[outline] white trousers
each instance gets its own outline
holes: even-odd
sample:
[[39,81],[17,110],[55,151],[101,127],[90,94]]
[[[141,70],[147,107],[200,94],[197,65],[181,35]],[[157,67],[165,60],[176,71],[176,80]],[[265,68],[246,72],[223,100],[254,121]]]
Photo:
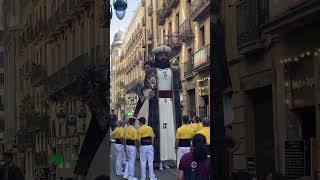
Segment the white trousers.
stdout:
[[179,167],[180,161],[182,156],[187,153],[190,152],[190,147],[178,147],[177,154],[177,169]]
[[146,178],[146,163],[148,162],[149,171],[149,175],[150,179],[153,179],[155,176],[153,170],[154,151],[153,145],[147,145],[145,146],[141,146],[140,149],[140,154],[141,172],[141,179]]
[[134,177],[135,167],[136,151],[136,146],[132,145],[127,145],[126,147],[126,151],[128,156],[127,163],[125,169],[125,176],[128,176],[130,179],[130,177]]
[[115,144],[116,154],[116,166],[115,164],[116,174],[119,175],[120,175],[122,171],[122,165],[124,158],[124,146],[121,144]]

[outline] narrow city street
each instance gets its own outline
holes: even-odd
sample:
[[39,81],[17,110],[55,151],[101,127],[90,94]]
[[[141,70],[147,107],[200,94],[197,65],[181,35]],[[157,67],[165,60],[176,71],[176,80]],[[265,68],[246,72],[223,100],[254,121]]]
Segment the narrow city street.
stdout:
[[[154,172],[158,180],[173,180],[177,178],[177,170],[174,168],[172,168],[161,171],[156,168],[154,168]],[[115,174],[115,162],[116,158],[114,144],[111,145],[110,158],[110,178],[113,180],[123,180],[124,178]],[[139,180],[140,178],[140,163],[138,159],[137,159],[135,167],[135,178],[136,176]],[[148,170],[147,172],[147,177],[148,175]]]

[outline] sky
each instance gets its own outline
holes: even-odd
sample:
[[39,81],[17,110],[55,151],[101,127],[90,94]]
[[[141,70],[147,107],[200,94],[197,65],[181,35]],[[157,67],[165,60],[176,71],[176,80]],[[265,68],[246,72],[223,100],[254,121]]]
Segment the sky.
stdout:
[[131,19],[134,14],[137,7],[141,0],[127,0],[128,5],[127,8],[124,18],[121,20],[119,20],[116,16],[115,11],[113,7],[113,1],[110,1],[111,4],[113,9],[112,10],[113,13],[111,21],[110,30],[110,47],[112,43],[115,33],[117,33],[120,29],[124,31],[125,31],[127,27],[130,22]]

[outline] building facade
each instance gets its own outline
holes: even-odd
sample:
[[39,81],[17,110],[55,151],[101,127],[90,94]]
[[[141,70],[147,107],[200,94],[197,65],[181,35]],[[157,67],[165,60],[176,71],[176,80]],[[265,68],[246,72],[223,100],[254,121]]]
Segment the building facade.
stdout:
[[137,85],[142,83],[144,78],[143,65],[145,60],[146,36],[146,27],[145,2],[141,2],[138,6],[135,13],[130,22],[127,29],[124,34],[121,44],[118,48],[118,52],[120,52],[120,56],[116,58],[117,62],[115,63],[114,84],[115,88],[113,93],[115,94],[116,108],[120,114],[124,115],[126,111],[130,115],[133,111],[137,102],[138,102],[138,97],[134,91],[134,89]]
[[124,35],[124,32],[122,31],[118,31],[115,35],[111,47],[111,52],[110,56],[111,62],[111,69],[110,67],[111,75],[111,107],[116,109],[118,100],[117,96],[117,92],[121,91],[120,90],[120,88],[118,84],[117,78],[119,74],[117,74],[118,62],[120,62],[121,52],[122,52],[121,49],[122,40]]
[[171,59],[171,64],[179,66],[181,79],[183,88],[180,97],[183,114],[192,117],[196,116],[205,117],[209,117],[210,113],[209,108],[210,110],[210,73],[209,69],[210,61],[210,17],[209,13],[210,7],[210,0],[204,0],[182,1],[172,0],[165,0],[161,1],[156,1],[157,5],[157,17],[156,21],[158,25],[157,27],[158,39],[157,45],[165,44],[172,48],[173,51]]
[[[232,125],[232,132],[235,137],[239,138],[240,146],[238,150],[233,153],[232,171],[251,171],[260,176],[266,175],[273,172],[277,172],[292,178],[298,178],[302,176],[311,176],[315,179],[320,179],[320,152],[319,137],[320,133],[319,106],[319,37],[318,16],[320,3],[316,1],[305,1],[301,0],[288,2],[276,1],[253,1],[223,1],[223,16],[226,33],[226,48],[232,83],[233,93],[233,109],[234,117]],[[248,164],[254,164],[254,172]],[[293,151],[295,155],[291,156]]]
[[[81,97],[74,95],[80,79],[86,72],[98,67],[107,69],[108,62],[106,58],[108,53],[107,44],[107,37],[108,31],[107,27],[106,14],[107,1],[89,0],[77,0],[17,1],[4,1],[4,6],[7,25],[4,46],[5,50],[6,94],[6,122],[10,122],[5,127],[16,129],[12,132],[13,147],[6,147],[7,150],[13,149],[19,166],[25,174],[26,178],[31,180],[40,179],[54,179],[70,177],[85,178],[74,174],[82,144],[86,136],[91,117],[87,105],[81,101]],[[52,166],[51,161],[55,149],[64,156],[64,162],[58,166]],[[92,178],[99,173],[90,168],[87,178]],[[101,152],[96,155],[101,156],[100,160],[106,159],[106,155]],[[101,167],[106,167],[107,162],[103,162]],[[33,107],[26,112],[26,107]]]

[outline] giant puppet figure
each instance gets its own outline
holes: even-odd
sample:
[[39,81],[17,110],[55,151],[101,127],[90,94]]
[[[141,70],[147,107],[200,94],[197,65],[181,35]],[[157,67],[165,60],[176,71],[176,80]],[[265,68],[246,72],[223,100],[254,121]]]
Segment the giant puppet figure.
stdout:
[[143,88],[138,91],[139,99],[134,114],[135,117],[145,117],[149,126],[153,128],[156,136],[154,145],[155,155],[155,162],[157,162],[176,159],[175,150],[175,135],[176,127],[180,127],[181,121],[180,93],[181,86],[180,77],[178,69],[170,67],[169,56],[171,50],[168,46],[162,45],[153,49],[152,52],[155,57],[154,63],[150,62],[145,63],[145,76]]

